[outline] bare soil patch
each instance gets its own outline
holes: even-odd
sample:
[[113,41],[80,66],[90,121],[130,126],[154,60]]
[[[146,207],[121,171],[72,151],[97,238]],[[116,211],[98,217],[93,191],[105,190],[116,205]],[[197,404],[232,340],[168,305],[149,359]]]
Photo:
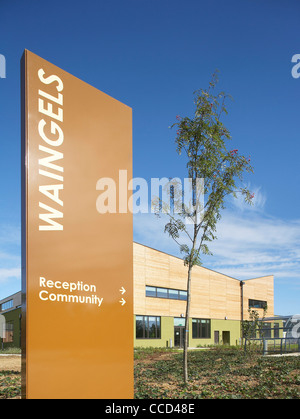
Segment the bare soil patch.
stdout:
[[11,355],[7,356],[0,356],[0,371],[10,371],[21,372],[21,356]]

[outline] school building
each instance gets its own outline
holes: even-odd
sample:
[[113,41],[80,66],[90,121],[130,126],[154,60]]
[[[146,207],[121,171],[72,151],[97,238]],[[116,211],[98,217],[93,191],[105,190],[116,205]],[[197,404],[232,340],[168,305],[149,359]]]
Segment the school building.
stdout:
[[[187,269],[181,259],[138,243],[133,243],[134,302],[134,347],[179,347],[183,345],[183,338],[186,327],[185,322],[185,315],[187,295]],[[242,281],[204,267],[194,266],[192,272],[190,317],[188,326],[189,334],[189,346],[193,347],[217,344],[226,344],[235,345],[241,342],[241,322],[248,319],[248,309],[255,308],[262,316],[265,303],[268,307],[267,316],[274,317],[274,293],[273,276],[267,276]],[[0,301],[0,314],[5,317],[6,334],[0,343],[4,347],[20,346],[21,322],[21,291]]]
[[[176,346],[182,347],[185,327],[185,315],[187,295],[187,269],[184,265],[182,259],[170,255],[140,244],[134,243],[134,291],[135,337],[134,346],[153,346],[157,347]],[[255,309],[262,316],[265,303],[268,307],[267,316],[274,317],[274,276],[267,276],[242,281],[200,266],[194,266],[192,271],[190,316],[188,328],[189,334],[189,347],[218,344],[226,344],[235,345],[240,343],[241,335],[241,322],[248,319],[248,309]]]
[[21,347],[21,291],[12,295],[0,300],[0,349],[4,349],[8,347]]

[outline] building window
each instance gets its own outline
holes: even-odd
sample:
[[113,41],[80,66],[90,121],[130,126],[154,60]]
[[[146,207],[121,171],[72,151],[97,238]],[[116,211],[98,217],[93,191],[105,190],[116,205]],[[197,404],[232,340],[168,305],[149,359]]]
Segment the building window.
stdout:
[[156,297],[156,287],[154,287],[146,286],[146,296],[149,297]]
[[14,324],[11,320],[10,322],[7,322],[5,326],[5,336],[3,338],[3,343],[13,343],[14,331]]
[[161,318],[157,316],[136,316],[136,338],[139,339],[160,339],[161,337]]
[[10,300],[5,302],[1,304],[0,308],[2,309],[0,311],[4,311],[9,309],[12,308],[13,308],[13,299]]
[[274,323],[274,338],[279,338],[279,323]]
[[174,289],[165,288],[149,286],[146,286],[146,297],[151,297],[168,299],[183,300],[187,301],[187,291]]
[[166,298],[167,300],[168,296],[168,289],[164,288],[157,288],[156,290],[157,294],[157,298]]
[[178,299],[178,290],[173,289],[169,289],[168,291],[169,295],[169,299]]
[[263,338],[271,338],[271,324],[269,323],[263,323],[262,326],[260,333],[260,337]]
[[192,319],[192,337],[193,339],[206,338],[211,338],[211,321],[208,319]]
[[185,318],[183,317],[179,317],[181,318],[174,318],[174,327],[183,326],[185,326]]
[[183,291],[181,289],[179,292],[179,299],[182,300],[187,300],[187,291]]
[[265,301],[249,299],[249,309],[252,308],[256,308],[263,309],[267,306],[267,302]]

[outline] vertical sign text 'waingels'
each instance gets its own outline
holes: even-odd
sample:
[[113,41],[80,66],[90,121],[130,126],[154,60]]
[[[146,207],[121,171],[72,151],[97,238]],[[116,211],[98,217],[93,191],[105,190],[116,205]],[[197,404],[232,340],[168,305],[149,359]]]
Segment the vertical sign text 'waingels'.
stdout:
[[126,170],[132,175],[132,117],[130,108],[26,50],[22,59],[22,311],[22,380],[23,398],[133,398],[133,287],[132,246],[132,212],[99,214],[96,207],[97,192],[96,183],[101,176],[118,180],[119,170]]

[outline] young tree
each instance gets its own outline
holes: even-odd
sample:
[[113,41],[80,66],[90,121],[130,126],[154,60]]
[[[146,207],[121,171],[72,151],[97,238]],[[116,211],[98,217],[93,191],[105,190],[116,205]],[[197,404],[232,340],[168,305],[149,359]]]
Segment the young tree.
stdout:
[[[245,351],[247,348],[247,343],[250,351],[251,348],[251,339],[256,339],[257,337],[264,340],[265,331],[264,328],[264,321],[267,313],[268,307],[266,303],[263,308],[263,313],[261,317],[257,310],[252,309],[248,309],[249,319],[242,322],[242,336],[245,341]],[[254,348],[256,344],[254,340]]]
[[[176,116],[177,122],[172,126],[177,126],[176,144],[179,155],[186,155],[187,177],[191,179],[192,197],[192,205],[179,204],[180,210],[176,204],[179,193],[174,183],[170,189],[173,202],[173,211],[167,210],[164,202],[160,202],[159,209],[156,204],[156,211],[163,208],[168,217],[168,222],[165,226],[165,230],[179,246],[183,256],[184,263],[187,268],[187,299],[185,320],[186,324],[186,331],[184,341],[183,370],[184,382],[188,381],[187,359],[188,354],[189,322],[191,298],[191,277],[193,265],[201,265],[201,254],[207,255],[212,254],[209,249],[208,243],[216,239],[216,226],[221,217],[221,210],[225,208],[225,199],[230,195],[237,197],[238,193],[242,194],[246,202],[251,203],[254,196],[245,186],[241,186],[244,172],[253,172],[249,159],[239,153],[237,149],[228,149],[227,144],[231,137],[228,130],[221,121],[222,114],[227,114],[225,103],[228,96],[224,92],[214,93],[218,80],[215,72],[207,90],[195,91],[195,110],[193,118]],[[204,194],[204,201],[200,199],[200,194]],[[197,181],[202,178],[202,183]],[[176,206],[177,211],[173,212]]]

